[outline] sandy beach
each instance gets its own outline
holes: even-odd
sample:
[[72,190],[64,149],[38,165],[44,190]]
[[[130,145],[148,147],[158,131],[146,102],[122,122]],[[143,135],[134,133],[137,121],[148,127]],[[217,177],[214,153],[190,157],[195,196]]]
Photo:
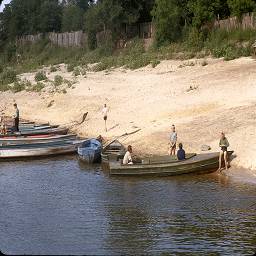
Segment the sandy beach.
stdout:
[[[130,136],[124,137],[120,140],[126,145],[132,144],[136,154],[166,154],[168,149],[168,142],[171,125],[175,123],[178,134],[178,141],[183,143],[186,151],[201,153],[202,144],[210,145],[213,151],[219,150],[218,145],[220,131],[224,131],[230,143],[230,149],[234,150],[236,157],[232,162],[232,166],[240,167],[256,171],[256,62],[251,58],[242,58],[232,61],[226,62],[221,59],[208,59],[206,67],[203,64],[204,60],[174,61],[175,60],[164,61],[154,69],[150,66],[133,71],[120,68],[101,72],[87,72],[86,77],[79,76],[74,87],[67,89],[67,94],[51,93],[20,92],[15,94],[8,92],[1,92],[1,108],[6,107],[6,114],[11,115],[13,110],[12,104],[15,100],[19,105],[21,118],[42,122],[48,121],[54,124],[70,125],[74,120],[79,121],[84,113],[89,112],[86,121],[81,125],[73,127],[73,131],[84,137],[94,137],[101,134],[106,140],[140,129],[140,131]],[[104,123],[101,111],[104,103],[110,108],[108,120],[108,131],[104,132]],[[67,79],[72,79],[72,73],[68,73],[62,64],[61,70],[47,75],[52,80],[57,73]],[[21,75],[30,80],[34,79],[34,73]]]

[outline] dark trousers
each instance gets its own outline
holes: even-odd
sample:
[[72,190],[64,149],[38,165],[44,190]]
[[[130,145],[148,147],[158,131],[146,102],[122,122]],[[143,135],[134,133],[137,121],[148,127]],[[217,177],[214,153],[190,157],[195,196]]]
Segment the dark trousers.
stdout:
[[14,132],[18,132],[19,130],[19,118],[15,118],[14,121]]

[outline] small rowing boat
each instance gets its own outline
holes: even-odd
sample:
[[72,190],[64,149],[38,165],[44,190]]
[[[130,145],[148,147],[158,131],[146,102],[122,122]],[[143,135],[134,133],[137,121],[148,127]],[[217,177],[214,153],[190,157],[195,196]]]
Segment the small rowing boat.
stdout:
[[[28,132],[39,131],[47,129],[59,128],[58,127],[57,125],[53,126],[47,125],[37,125],[35,126],[29,127],[23,126],[19,126],[19,131],[22,132]],[[12,132],[12,129],[14,128],[11,128],[6,131],[11,132]]]
[[81,146],[78,147],[78,151],[79,159],[88,164],[91,164],[95,163],[100,162],[101,156],[101,152],[102,146],[100,142],[96,139],[90,139],[85,141],[84,141]]
[[[110,175],[131,176],[143,176],[147,175],[154,176],[170,176],[186,174],[197,173],[207,173],[216,171],[218,167],[219,163],[219,152],[214,153],[200,154],[187,154],[185,161],[180,161],[175,157],[165,156],[161,156],[142,159],[141,163],[130,165],[124,165],[119,161],[109,161],[109,171]],[[233,152],[229,150],[228,154],[230,157]]]
[[55,143],[57,142],[45,143],[26,144],[24,145],[11,145],[4,147],[0,147],[0,159],[2,160],[15,159],[37,157],[43,157],[64,154],[76,153],[78,147],[83,141],[79,140],[77,141],[67,141],[61,142]]
[[64,128],[66,127],[62,128],[52,128],[48,129],[34,130],[34,129],[29,131],[25,131],[10,133],[5,134],[7,135],[0,135],[0,138],[7,137],[5,136],[14,137],[22,136],[35,135],[40,135],[51,134],[55,134],[64,135],[68,133],[68,128]]
[[74,140],[78,137],[75,134],[59,135],[45,134],[47,135],[36,135],[28,136],[8,137],[4,137],[0,138],[0,146],[11,145],[27,144],[32,143],[41,143],[58,142],[70,140]]
[[108,170],[109,168],[109,163],[110,161],[114,161],[114,162],[118,161],[124,157],[126,150],[125,146],[117,140],[114,140],[104,145],[101,155],[102,166],[103,170]]

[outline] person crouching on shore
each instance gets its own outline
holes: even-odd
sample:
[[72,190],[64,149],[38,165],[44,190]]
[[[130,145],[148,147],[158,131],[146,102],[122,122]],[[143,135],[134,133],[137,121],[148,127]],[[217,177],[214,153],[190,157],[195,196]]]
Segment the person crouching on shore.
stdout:
[[222,157],[224,157],[225,167],[226,170],[228,170],[228,157],[227,155],[228,151],[229,143],[226,137],[224,132],[221,132],[220,140],[219,145],[221,149],[219,157],[219,167],[218,171],[221,171],[222,163]]

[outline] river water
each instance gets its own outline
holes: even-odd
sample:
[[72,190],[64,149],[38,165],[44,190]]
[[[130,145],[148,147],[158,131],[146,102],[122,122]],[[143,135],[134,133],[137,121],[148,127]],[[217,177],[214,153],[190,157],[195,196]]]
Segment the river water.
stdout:
[[27,162],[0,163],[0,230],[1,234],[0,243],[0,251],[9,254],[23,254],[128,255],[140,254],[199,255],[253,255],[256,249],[256,188],[255,184],[244,183],[227,177],[214,174],[210,175],[184,176],[168,178],[113,178],[102,172],[99,166],[91,167],[79,163],[75,157],[67,157]]

